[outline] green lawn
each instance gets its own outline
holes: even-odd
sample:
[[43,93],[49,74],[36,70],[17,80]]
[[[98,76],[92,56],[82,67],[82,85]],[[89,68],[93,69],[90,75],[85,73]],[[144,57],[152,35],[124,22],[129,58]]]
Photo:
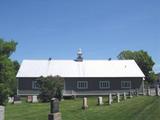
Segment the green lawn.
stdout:
[[[110,106],[106,103],[102,106],[98,106],[96,105],[97,99],[93,97],[88,98],[88,102],[89,108],[86,110],[82,110],[81,107],[82,103],[82,99],[80,98],[79,98],[75,100],[65,100],[61,102],[60,107],[61,105],[62,119],[65,120],[160,120],[160,97],[155,97],[141,96],[139,97],[135,97],[131,99],[128,99],[119,103],[115,103]],[[4,120],[47,120],[47,116],[49,112],[49,103],[39,103],[35,104],[31,103],[27,103],[23,103],[18,105],[13,105],[11,104],[7,105],[6,110],[6,119]],[[103,99],[107,99],[107,97]]]

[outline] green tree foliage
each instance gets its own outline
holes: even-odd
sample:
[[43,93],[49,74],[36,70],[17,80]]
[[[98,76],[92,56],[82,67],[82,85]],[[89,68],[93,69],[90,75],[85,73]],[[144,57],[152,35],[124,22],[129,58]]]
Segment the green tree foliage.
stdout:
[[5,105],[7,101],[6,101],[8,97],[9,89],[4,83],[0,83],[0,105]]
[[40,93],[39,97],[42,102],[49,102],[51,99],[52,98],[54,97],[59,99],[60,101],[62,97],[62,92],[64,84],[62,83],[64,83],[64,79],[59,76],[53,76],[55,77],[49,76],[47,77],[41,77],[37,80],[40,82],[38,82],[40,86]]
[[151,84],[155,79],[156,81],[156,76],[153,70],[153,67],[155,63],[154,62],[147,52],[142,50],[138,51],[134,51],[127,50],[123,51],[118,55],[118,59],[124,60],[127,59],[131,59],[135,60],[138,65],[141,69],[145,75],[146,77],[146,81],[150,82]]
[[14,40],[7,42],[9,41],[5,41],[2,39],[0,39],[0,56],[6,56],[8,59],[14,51],[15,53],[17,43],[13,41]]
[[11,95],[9,96],[16,94],[16,74],[18,67],[18,65],[10,59],[11,54],[16,50],[16,47],[17,43],[13,41],[5,41],[2,39],[0,39],[0,104],[5,104],[5,101],[8,95]]

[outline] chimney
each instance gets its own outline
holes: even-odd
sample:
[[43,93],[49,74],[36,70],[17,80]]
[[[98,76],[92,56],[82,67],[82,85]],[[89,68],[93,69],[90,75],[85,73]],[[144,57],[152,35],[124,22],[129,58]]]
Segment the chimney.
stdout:
[[83,56],[82,50],[83,49],[79,48],[77,53],[77,57],[75,61],[82,62],[83,60],[82,54]]

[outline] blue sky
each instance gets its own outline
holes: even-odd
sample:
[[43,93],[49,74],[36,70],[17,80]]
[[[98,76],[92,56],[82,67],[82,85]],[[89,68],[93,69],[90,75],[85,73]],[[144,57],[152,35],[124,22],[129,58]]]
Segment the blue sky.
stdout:
[[12,58],[17,60],[20,62],[24,59],[48,59],[50,56],[54,59],[76,59],[76,53],[78,48],[82,48],[84,55],[84,59],[106,59],[110,58],[115,59],[120,52],[124,50],[140,50],[142,49],[148,52],[152,57],[155,62],[154,70],[159,73],[160,69],[160,53],[159,55],[160,47],[160,0],[0,0],[0,37],[6,40],[10,40],[12,39],[18,42],[17,50],[12,56]]

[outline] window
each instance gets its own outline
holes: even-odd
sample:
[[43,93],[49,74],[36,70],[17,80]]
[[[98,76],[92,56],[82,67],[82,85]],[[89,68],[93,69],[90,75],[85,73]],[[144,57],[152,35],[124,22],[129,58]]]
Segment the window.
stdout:
[[77,81],[77,88],[80,89],[88,89],[88,81]]
[[38,83],[38,81],[32,81],[32,89],[39,89],[40,87]]
[[102,89],[106,89],[110,88],[110,81],[99,81],[99,88]]
[[121,88],[131,88],[131,81],[121,81]]

